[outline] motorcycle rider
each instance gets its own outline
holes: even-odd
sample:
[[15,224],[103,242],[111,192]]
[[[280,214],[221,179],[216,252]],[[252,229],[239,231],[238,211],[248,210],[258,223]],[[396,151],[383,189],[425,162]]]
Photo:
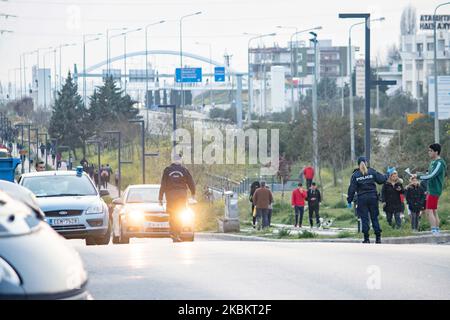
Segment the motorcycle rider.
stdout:
[[171,230],[171,235],[173,242],[180,242],[180,225],[177,215],[185,209],[188,198],[187,190],[189,189],[191,193],[191,197],[195,198],[195,184],[189,170],[182,165],[182,159],[180,155],[174,154],[172,164],[165,168],[161,180],[161,185],[159,195],[159,202],[162,207],[164,195],[166,199],[166,210],[169,215],[169,222]]
[[[378,219],[379,214],[378,201],[378,195],[376,185],[385,183],[388,177],[367,166],[367,159],[364,157],[359,157],[357,162],[359,167],[353,171],[353,172],[348,190],[348,196],[347,198],[348,208],[351,208],[353,199],[356,191],[358,196],[357,203],[357,209],[358,215],[361,219],[362,223],[362,231],[364,235],[364,239],[363,243],[370,243],[369,236],[369,218],[371,221],[376,237],[376,243],[381,243],[381,230]],[[389,167],[388,174],[390,174],[394,169]]]

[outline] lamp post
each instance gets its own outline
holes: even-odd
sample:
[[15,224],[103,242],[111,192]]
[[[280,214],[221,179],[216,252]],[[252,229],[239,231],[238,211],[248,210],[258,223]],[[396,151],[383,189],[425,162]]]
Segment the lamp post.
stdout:
[[182,111],[183,113],[184,105],[184,98],[183,79],[183,62],[182,43],[182,23],[185,18],[193,16],[202,14],[202,12],[200,11],[198,12],[182,16],[179,20],[180,30],[180,75],[181,95],[181,105]]
[[213,98],[212,91],[213,76],[212,67],[212,47],[211,43],[208,43],[196,42],[197,45],[204,45],[209,47],[209,71],[210,75],[209,82],[210,103],[212,105]]
[[146,88],[145,95],[145,107],[148,111],[149,106],[148,105],[148,28],[149,28],[156,25],[161,24],[165,22],[165,20],[161,20],[161,21],[154,23],[149,24],[145,26],[145,70],[146,74],[145,87]]
[[[95,41],[100,40],[100,35],[101,37],[102,33],[98,33],[96,34],[84,34],[83,37],[83,100],[85,107],[86,105],[86,98],[87,94],[86,89],[86,44]],[[94,36],[97,38],[86,40],[87,37],[91,37]]]
[[[46,85],[47,81],[46,66],[46,58],[45,60],[46,55],[50,53],[55,52],[55,49],[52,48],[52,50],[44,53],[43,56],[43,61],[44,79],[44,85],[43,83],[44,89],[44,109],[47,110],[47,96]],[[50,77],[50,73],[49,76],[47,77]],[[51,86],[51,81],[50,84]]]
[[106,30],[106,45],[107,63],[107,69],[106,73],[107,77],[109,77],[110,69],[110,43],[109,32],[112,31],[123,31],[127,30],[127,27],[122,27],[124,28],[110,28]]
[[62,48],[65,47],[76,46],[76,43],[73,43],[69,44],[62,44],[58,46],[59,50],[59,72],[60,88],[62,88],[62,78],[63,80],[62,73]]
[[142,183],[145,184],[145,125],[144,120],[132,119],[134,120],[129,120],[130,123],[139,123],[141,126],[141,150],[142,174]]
[[317,114],[317,85],[318,63],[318,58],[317,45],[318,41],[317,38],[317,34],[313,32],[309,33],[314,37],[309,41],[312,41],[314,45],[314,69],[312,93],[312,103],[313,133],[313,165],[316,172],[318,172],[318,138],[317,130],[318,122],[317,124],[318,119]]
[[[251,78],[252,76],[252,72],[250,66],[250,47],[251,41],[262,38],[276,35],[276,33],[272,33],[268,34],[260,34],[256,36],[249,39],[248,42],[248,77],[247,75],[248,81],[248,123],[250,126],[251,122],[251,112],[253,107],[252,105],[253,97],[252,86],[252,82]],[[248,33],[244,33],[244,35],[249,35]]]
[[126,65],[127,56],[126,58],[127,45],[126,47],[127,41],[127,34],[129,33],[136,32],[142,30],[142,28],[138,28],[136,29],[130,30],[126,32],[123,33],[124,39],[124,92],[125,96],[127,93],[127,84]]
[[27,94],[26,75],[26,62],[25,57],[28,55],[34,54],[36,51],[36,50],[34,51],[25,52],[22,54],[23,68],[23,79],[24,87],[25,97]]
[[437,20],[436,13],[439,8],[446,5],[450,5],[450,2],[447,2],[440,4],[435,8],[433,18],[433,26],[434,48],[434,100],[435,108],[434,123],[434,127],[435,143],[439,143],[440,139],[439,134],[439,122],[438,89],[438,79],[437,72],[438,74],[437,61]]
[[[352,48],[351,35],[352,29],[356,26],[365,24],[368,22],[364,21],[360,22],[354,24],[349,27],[348,50],[348,64],[349,86],[349,100],[350,110],[349,114],[350,118],[350,124],[351,146],[351,160],[353,163],[356,159],[355,150],[355,137],[354,116],[353,93],[352,74],[353,70],[352,65],[353,64],[352,59]],[[383,21],[385,20],[384,16],[376,19],[371,19],[370,22]]]
[[[277,28],[286,28],[284,29],[291,28],[289,29],[295,28],[296,32],[291,35],[290,40],[290,47],[291,53],[290,58],[291,78],[291,94],[292,108],[292,112],[291,116],[293,122],[295,119],[295,114],[296,108],[294,102],[294,85],[293,81],[294,75],[294,62],[293,64],[294,57],[293,46],[292,44],[294,36],[298,36],[300,34],[316,30],[320,30],[323,28],[320,26],[303,30],[299,31],[297,27],[291,27],[277,26]],[[296,48],[298,48],[298,41],[296,41]]]

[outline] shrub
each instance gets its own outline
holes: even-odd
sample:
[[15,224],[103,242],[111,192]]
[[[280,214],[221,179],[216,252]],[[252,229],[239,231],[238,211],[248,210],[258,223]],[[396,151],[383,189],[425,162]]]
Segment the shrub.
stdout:
[[304,231],[298,233],[298,237],[299,239],[312,238],[316,238],[317,236],[317,234],[309,231],[308,230],[304,230]]
[[346,201],[341,200],[339,201],[338,202],[334,204],[333,208],[338,209],[343,208],[347,208],[347,204]]
[[341,221],[356,220],[355,215],[351,213],[344,213],[339,215],[334,219],[337,221]]
[[281,228],[278,232],[278,233],[277,237],[280,239],[284,237],[286,237],[290,235],[290,230],[289,230],[286,228]]

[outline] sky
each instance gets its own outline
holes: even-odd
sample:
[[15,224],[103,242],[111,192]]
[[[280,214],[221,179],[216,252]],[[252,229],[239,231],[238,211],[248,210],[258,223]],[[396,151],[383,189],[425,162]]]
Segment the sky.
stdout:
[[[62,69],[65,74],[76,62],[80,72],[82,63],[82,34],[105,33],[107,28],[138,28],[162,20],[167,22],[149,28],[149,49],[164,49],[178,51],[180,47],[179,20],[181,16],[201,11],[201,15],[190,17],[183,20],[183,51],[209,57],[209,44],[212,50],[212,59],[222,62],[225,51],[232,56],[231,65],[235,70],[243,71],[247,70],[247,49],[249,36],[243,32],[259,34],[277,32],[277,36],[264,39],[265,46],[277,43],[284,47],[295,29],[276,29],[278,25],[296,27],[301,30],[317,26],[324,27],[318,33],[318,39],[333,39],[333,45],[347,45],[349,26],[359,20],[338,19],[338,13],[371,13],[373,18],[385,17],[385,21],[374,25],[372,29],[372,54],[381,60],[385,59],[387,48],[394,43],[398,44],[400,35],[400,19],[403,8],[410,5],[416,8],[418,14],[432,14],[435,7],[443,0],[343,0],[339,1],[323,0],[306,1],[302,0],[117,0],[7,0],[0,0],[0,13],[16,15],[7,19],[0,17],[0,29],[12,30],[13,33],[0,35],[0,81],[7,82],[9,77],[13,78],[14,68],[18,68],[20,54],[40,48],[53,47],[68,43],[76,43],[76,46],[63,48]],[[103,36],[101,39],[87,44],[87,66],[106,60],[106,40]],[[173,72],[180,58],[164,56],[154,56],[149,60],[158,66],[161,72]],[[144,50],[144,32],[140,31],[128,34],[127,47],[128,52]],[[353,30],[352,42],[363,50],[364,44],[364,30],[362,26]],[[112,57],[123,53],[123,38],[111,39]],[[35,54],[26,57],[28,66],[37,59]],[[441,8],[440,14],[450,14],[450,6]],[[53,55],[46,54],[47,61],[53,61]],[[135,59],[136,68],[143,61]],[[308,40],[306,33],[300,40]],[[129,67],[134,67],[131,60]]]

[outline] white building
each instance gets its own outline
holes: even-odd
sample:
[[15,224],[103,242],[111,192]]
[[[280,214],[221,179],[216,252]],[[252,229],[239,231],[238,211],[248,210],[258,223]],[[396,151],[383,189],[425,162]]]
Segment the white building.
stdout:
[[39,68],[37,73],[37,67],[33,65],[32,76],[32,91],[33,91],[32,95],[34,102],[35,108],[40,108],[49,109],[52,104],[51,94],[52,90],[51,81],[51,70],[48,68],[45,69]]
[[[402,62],[402,83],[403,91],[411,93],[414,98],[421,98],[428,90],[428,86],[427,81],[428,77],[434,75],[434,40],[432,31],[424,31],[414,35],[406,35],[401,37],[401,49],[400,47]],[[450,32],[447,30],[437,30],[437,48],[438,70],[438,74],[442,75],[446,75],[450,74],[450,53],[449,49],[450,41]]]
[[356,89],[356,96],[363,98],[365,97],[365,61],[364,59],[360,59],[356,61],[355,76],[356,74],[356,81],[355,85]]
[[283,112],[285,109],[285,68],[282,66],[272,66],[271,69],[271,112]]

